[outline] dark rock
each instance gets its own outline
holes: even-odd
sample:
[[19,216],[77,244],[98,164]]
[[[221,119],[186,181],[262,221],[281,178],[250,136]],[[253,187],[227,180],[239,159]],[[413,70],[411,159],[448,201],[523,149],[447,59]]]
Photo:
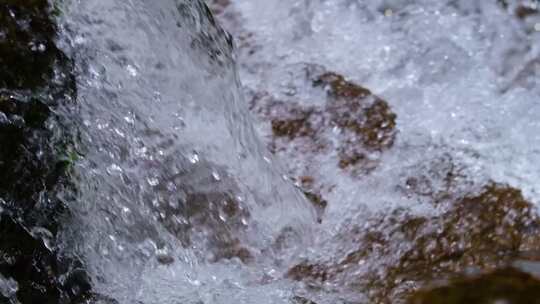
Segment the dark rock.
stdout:
[[0,275],[17,283],[17,293],[8,300],[13,303],[74,303],[83,300],[90,289],[90,282],[80,261],[66,258],[56,249],[56,236],[63,218],[69,216],[67,204],[56,197],[58,189],[71,186],[67,175],[70,163],[66,157],[74,147],[72,137],[63,125],[62,118],[56,115],[54,110],[59,107],[69,107],[76,95],[71,61],[55,46],[56,30],[52,9],[47,0],[5,0],[0,5],[0,101]]
[[57,48],[54,43],[56,28],[51,16],[51,10],[47,0],[4,0],[0,5],[0,63],[3,67],[0,71],[0,87],[14,89],[33,89],[46,84],[53,75],[55,61],[61,61],[66,58]]
[[4,277],[14,279],[17,283],[18,287],[16,295],[17,299],[20,303],[72,303],[83,299],[85,294],[91,288],[89,279],[79,263],[72,261],[64,260],[58,256],[46,238],[39,238],[20,223],[11,218],[9,214],[1,213],[0,218],[0,272]]
[[328,204],[328,203],[321,195],[316,193],[309,190],[303,190],[303,193],[305,196],[312,204],[314,206],[317,213],[317,220],[320,224],[322,221],[322,216]]
[[292,299],[292,303],[297,304],[316,304],[316,303],[304,297],[298,296],[294,296]]
[[530,16],[539,14],[539,11],[537,7],[526,6],[524,5],[520,5],[515,8],[515,15],[520,19],[525,19]]
[[513,268],[502,268],[491,273],[470,277],[467,276],[451,280],[448,285],[435,288],[430,290],[420,291],[411,296],[407,303],[412,304],[464,304],[468,303],[483,304],[501,303],[510,304],[531,304],[540,303],[540,280],[528,274]]
[[310,264],[305,262],[296,265],[288,270],[287,275],[286,273],[287,278],[298,281],[311,281],[326,282],[330,277],[330,273],[329,275],[330,268],[324,265],[318,264]]

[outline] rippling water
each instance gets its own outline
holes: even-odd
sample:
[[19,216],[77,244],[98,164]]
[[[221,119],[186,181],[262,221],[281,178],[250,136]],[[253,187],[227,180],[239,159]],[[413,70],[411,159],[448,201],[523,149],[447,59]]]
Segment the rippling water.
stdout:
[[[82,258],[97,293],[121,303],[308,303],[372,303],[376,292],[400,295],[401,290],[421,287],[423,279],[401,277],[389,287],[384,281],[402,255],[412,245],[392,235],[395,223],[385,218],[408,211],[395,221],[437,219],[438,223],[453,218],[447,203],[453,199],[485,203],[483,197],[502,193],[521,203],[522,197],[501,186],[481,190],[492,183],[520,189],[526,201],[537,204],[540,155],[540,107],[540,15],[520,17],[514,12],[519,2],[406,0],[400,1],[322,1],[239,0],[210,2],[216,16],[232,36],[224,31],[200,0],[88,0],[62,2],[60,46],[74,59],[77,72],[77,106],[61,110],[77,135],[78,160],[73,167],[74,191],[63,192],[73,215],[60,234],[65,254]],[[315,85],[325,72],[344,76],[343,80],[369,89],[372,102],[383,102],[388,108],[392,142],[381,147],[362,147],[362,160],[343,162],[352,136],[332,105],[332,87]],[[276,113],[293,106],[300,112],[310,112],[310,136],[282,138],[276,134]],[[378,234],[385,240],[377,245],[391,250],[376,249],[368,236]],[[354,251],[370,245],[370,253],[357,259]],[[317,196],[314,207],[301,192]],[[477,226],[474,220],[465,224],[464,232]],[[423,230],[437,229],[436,220]],[[296,267],[305,261],[313,264],[307,268]]]

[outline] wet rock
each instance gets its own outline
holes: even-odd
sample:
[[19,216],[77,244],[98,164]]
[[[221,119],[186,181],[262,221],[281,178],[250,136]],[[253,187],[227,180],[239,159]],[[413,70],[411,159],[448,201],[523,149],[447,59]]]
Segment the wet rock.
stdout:
[[0,87],[14,89],[33,89],[46,84],[53,76],[55,62],[65,60],[64,54],[58,50],[54,43],[56,28],[51,16],[52,12],[47,0],[31,0],[27,1],[17,0],[5,0],[0,5],[0,63],[3,67],[0,73]]
[[[13,279],[17,284],[16,299],[21,303],[74,303],[83,299],[86,292],[90,290],[90,281],[83,269],[81,264],[74,261],[64,260],[56,253],[47,240],[37,238],[20,223],[11,218],[8,214],[3,213],[0,218],[0,252],[1,256],[0,263],[0,272],[3,276]],[[13,303],[17,303],[13,297]]]
[[477,276],[457,278],[450,281],[447,285],[424,291],[420,291],[411,296],[407,303],[414,304],[462,304],[469,303],[488,304],[495,303],[518,304],[529,304],[540,303],[540,280],[528,274],[513,268],[503,268],[490,273]]
[[323,282],[327,281],[330,277],[330,268],[324,265],[318,264],[310,264],[306,262],[296,265],[288,270],[286,276],[292,280],[301,281]]
[[[325,72],[322,67],[315,67],[307,66],[305,70],[306,80],[311,82],[314,88],[324,89],[327,93],[326,99],[322,106],[304,106],[293,101],[287,102],[276,100],[266,94],[256,94],[252,102],[252,108],[262,119],[270,122],[273,138],[270,148],[275,153],[293,149],[298,153],[308,153],[316,155],[337,153],[338,157],[337,166],[344,170],[351,168],[351,172],[367,173],[376,167],[381,154],[391,148],[397,135],[396,124],[396,116],[390,108],[387,102],[375,95],[369,90],[346,80],[343,76],[332,72]],[[332,143],[337,136],[337,143]]]
[[344,233],[353,234],[351,241],[359,244],[357,249],[346,254],[338,263],[314,262],[303,262],[289,269],[288,277],[315,285],[327,282],[342,282],[346,280],[348,288],[355,290],[370,290],[369,297],[374,301],[380,303],[393,303],[432,281],[454,276],[470,269],[485,271],[502,268],[519,259],[526,257],[528,252],[538,252],[540,237],[540,221],[532,205],[524,199],[520,191],[506,185],[489,183],[478,194],[458,195],[452,197],[462,197],[449,203],[446,210],[439,215],[431,217],[415,215],[403,209],[398,209],[390,214],[371,218],[359,228]]
[[367,89],[345,80],[343,76],[331,72],[329,73],[324,73],[315,80],[314,84],[325,86],[329,94],[332,98],[328,101],[327,110],[332,115],[332,122],[341,128],[351,130],[356,136],[357,142],[352,144],[360,144],[368,149],[381,151],[387,149],[392,146],[396,135],[395,124],[396,115],[391,110],[387,102],[372,93]]
[[217,15],[222,14],[226,8],[230,5],[230,0],[211,0],[207,2],[209,7],[214,14]]
[[305,196],[312,204],[315,208],[317,215],[317,220],[320,224],[322,222],[323,214],[328,204],[328,203],[321,195],[316,193],[309,190],[304,190],[303,193]]
[[[147,197],[147,201],[152,202],[152,208],[158,221],[170,232],[178,238],[186,248],[195,245],[199,248],[203,249],[208,261],[213,262],[223,259],[239,258],[244,264],[252,261],[253,257],[247,246],[242,243],[241,239],[250,217],[250,213],[240,200],[235,198],[230,189],[235,189],[235,185],[230,180],[224,172],[219,173],[204,169],[198,170],[194,169],[160,178],[160,183],[154,186],[154,190],[150,195],[157,194],[156,197]],[[188,185],[185,181],[198,175],[203,181],[205,187]],[[173,261],[168,261],[162,264],[169,264]],[[219,176],[218,180],[214,176]]]
[[14,295],[8,295],[10,303],[73,303],[83,300],[91,285],[80,261],[63,257],[56,247],[56,237],[62,219],[69,215],[66,203],[56,196],[58,189],[71,186],[67,174],[70,164],[68,157],[74,146],[72,139],[54,109],[60,106],[69,107],[76,95],[74,78],[71,69],[71,61],[55,46],[56,32],[52,9],[47,0],[32,0],[28,1],[8,0],[0,4],[0,100],[0,275],[14,281],[17,287]]
[[516,7],[514,12],[516,16],[520,19],[525,19],[530,16],[539,14],[539,11],[537,7],[535,5],[534,7],[532,6],[520,5]]
[[177,3],[177,9],[181,15],[181,19],[177,24],[178,27],[188,27],[196,29],[207,29],[205,30],[199,30],[191,32],[191,48],[199,54],[205,54],[207,60],[200,63],[205,64],[222,66],[230,64],[233,60],[232,56],[233,44],[232,36],[222,28],[216,21],[211,10],[204,1],[198,1],[196,2],[183,3],[181,2]]
[[316,304],[316,303],[306,298],[299,296],[294,296],[292,299],[292,303],[297,304]]
[[287,117],[276,118],[271,121],[272,129],[274,136],[279,137],[286,137],[291,140],[297,137],[310,137],[315,135],[315,130],[314,130],[310,121],[310,116],[314,114],[313,111],[307,110],[297,109],[299,110],[294,109],[287,113]]

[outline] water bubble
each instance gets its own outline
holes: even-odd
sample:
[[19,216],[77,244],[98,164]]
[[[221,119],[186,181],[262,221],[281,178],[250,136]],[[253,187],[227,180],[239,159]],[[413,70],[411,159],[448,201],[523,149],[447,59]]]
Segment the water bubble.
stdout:
[[108,174],[113,175],[119,174],[123,173],[123,171],[121,167],[116,164],[110,164],[112,165],[108,166],[106,170]]
[[73,40],[74,44],[76,45],[80,45],[85,43],[86,41],[86,39],[81,35],[76,35],[74,39]]
[[7,278],[7,279],[0,274],[0,295],[3,295],[4,297],[11,298],[15,296],[18,290],[18,284],[15,280],[11,278]]
[[126,69],[128,72],[132,77],[136,77],[138,75],[138,71],[137,70],[134,66],[130,65],[128,65],[127,64]]
[[193,154],[189,156],[189,161],[193,164],[195,164],[199,162],[199,155],[197,153],[193,153]]
[[125,138],[125,133],[124,133],[120,130],[117,128],[115,128],[114,131],[116,134],[123,138]]
[[149,185],[154,187],[158,185],[159,183],[159,179],[155,177],[149,177],[151,178],[147,178],[147,181]]

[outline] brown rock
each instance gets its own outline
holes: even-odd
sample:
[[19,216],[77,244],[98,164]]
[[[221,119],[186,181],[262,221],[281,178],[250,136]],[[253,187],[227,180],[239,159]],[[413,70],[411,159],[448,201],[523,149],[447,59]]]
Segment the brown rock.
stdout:
[[337,263],[304,262],[292,268],[288,273],[291,279],[321,284],[326,281],[337,282],[347,282],[348,289],[371,290],[369,295],[373,302],[382,303],[398,303],[421,286],[442,278],[448,278],[472,268],[487,271],[504,267],[517,259],[526,258],[528,252],[538,252],[540,248],[540,221],[531,204],[525,200],[519,190],[505,185],[490,183],[478,194],[465,195],[450,204],[445,212],[433,217],[416,216],[403,209],[398,209],[389,215],[376,217],[369,220],[368,228],[354,230],[354,241],[358,243],[358,249],[348,253]]
[[407,303],[412,304],[464,304],[468,303],[483,304],[501,303],[510,304],[531,304],[540,303],[540,280],[528,274],[513,268],[505,268],[496,271],[478,276],[457,278],[450,281],[448,285],[439,287],[429,290],[416,292],[408,299]]

